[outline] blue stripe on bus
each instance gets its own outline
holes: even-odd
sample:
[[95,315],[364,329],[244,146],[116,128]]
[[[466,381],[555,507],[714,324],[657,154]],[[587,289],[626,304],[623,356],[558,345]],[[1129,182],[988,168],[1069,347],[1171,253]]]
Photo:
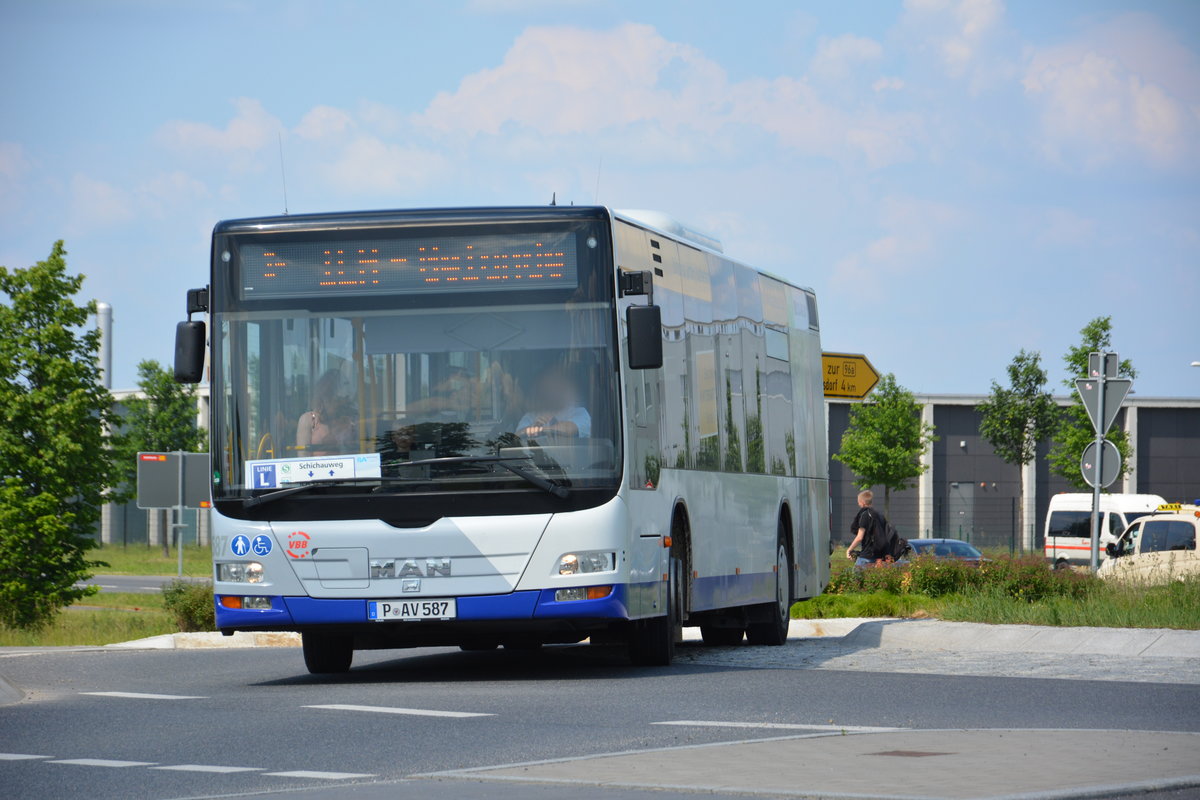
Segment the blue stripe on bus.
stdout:
[[775,596],[775,572],[771,572],[698,577],[694,579],[692,587],[692,609],[697,611],[772,602]]
[[[535,618],[599,618],[628,619],[627,587],[618,584],[608,597],[595,600],[555,601],[555,589],[520,591],[502,595],[467,596],[457,597],[458,620],[525,620]],[[271,610],[230,609],[220,605],[220,596],[216,596],[216,622],[218,628],[242,628],[321,624],[362,623],[367,621],[367,599],[329,599],[305,597],[271,597]]]

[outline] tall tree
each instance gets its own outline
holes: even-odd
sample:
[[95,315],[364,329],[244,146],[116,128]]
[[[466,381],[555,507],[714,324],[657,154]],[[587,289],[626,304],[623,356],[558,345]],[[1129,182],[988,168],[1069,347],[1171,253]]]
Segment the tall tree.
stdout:
[[[992,446],[995,453],[1007,463],[1023,468],[1034,459],[1038,443],[1052,437],[1057,429],[1060,417],[1059,409],[1046,387],[1049,378],[1041,365],[1041,355],[1036,352],[1027,352],[1022,349],[1007,367],[1008,387],[1003,387],[993,380],[989,398],[978,407],[981,414],[980,433]],[[1021,530],[1026,532],[1034,522],[1025,515],[1029,511],[1022,503]],[[1021,490],[1024,497],[1024,471],[1019,469]]]
[[[120,431],[111,436],[118,490],[111,495],[115,502],[128,502],[136,496],[136,456],[138,452],[171,452],[176,451],[201,452],[206,450],[206,431],[198,426],[195,390],[192,385],[174,382],[172,373],[153,360],[144,360],[138,364],[138,387],[140,392],[124,401],[125,412],[122,416]],[[164,556],[168,556],[170,540],[165,511],[159,511]]]
[[[1093,319],[1080,330],[1081,344],[1069,348],[1063,359],[1067,376],[1063,383],[1069,390],[1075,403],[1065,411],[1048,459],[1052,471],[1062,477],[1073,487],[1083,491],[1089,490],[1080,470],[1080,463],[1084,449],[1095,439],[1094,429],[1074,384],[1075,379],[1087,375],[1089,353],[1110,351],[1112,347],[1112,326],[1111,315]],[[1133,454],[1132,447],[1123,429],[1114,427],[1107,434],[1107,438],[1115,444],[1122,456],[1122,465],[1118,481],[1124,474],[1126,465]],[[1130,359],[1122,359],[1119,365],[1119,376],[1130,378],[1137,377]]]
[[833,458],[845,464],[857,477],[854,483],[861,489],[882,485],[885,493],[885,515],[890,514],[890,492],[910,488],[913,481],[927,470],[927,466],[921,463],[921,456],[937,438],[934,434],[934,427],[921,421],[921,410],[912,393],[898,385],[893,374],[889,373],[881,378],[872,395],[872,401],[851,407],[849,425],[842,438],[839,451]]
[[84,330],[95,303],[77,304],[75,300],[84,276],[67,274],[63,241],[57,241],[47,259],[25,269],[0,268],[0,487],[0,623],[11,628],[36,629],[50,622],[61,609],[95,592],[94,588],[74,588],[100,562],[88,560],[87,553],[93,547],[103,494],[111,482],[111,460],[102,434],[109,417],[112,399],[100,380],[98,365],[99,330]]

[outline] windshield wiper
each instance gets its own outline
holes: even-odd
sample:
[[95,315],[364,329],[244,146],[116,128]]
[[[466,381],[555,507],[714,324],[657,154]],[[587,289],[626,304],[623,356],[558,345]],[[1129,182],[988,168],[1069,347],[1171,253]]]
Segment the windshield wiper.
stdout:
[[570,491],[566,486],[527,470],[510,462],[517,461],[531,461],[533,456],[500,456],[461,456],[423,459],[415,461],[393,462],[389,466],[411,466],[424,465],[433,466],[478,463],[493,463],[502,468],[560,499],[568,498]]
[[243,508],[248,509],[286,497],[305,492],[313,488],[327,486],[333,486],[346,484],[375,483],[394,483],[409,482],[408,479],[385,477],[358,477],[354,478],[344,478],[322,479],[299,483],[259,495],[243,499]]

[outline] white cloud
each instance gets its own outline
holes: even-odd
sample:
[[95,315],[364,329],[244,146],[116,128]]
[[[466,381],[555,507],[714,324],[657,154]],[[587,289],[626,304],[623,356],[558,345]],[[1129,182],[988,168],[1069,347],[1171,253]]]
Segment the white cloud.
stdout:
[[348,131],[354,127],[354,122],[350,114],[338,108],[322,105],[313,108],[306,113],[294,130],[296,134],[302,138],[312,140],[322,140],[338,136]]
[[[454,92],[440,92],[414,121],[418,128],[460,139],[487,136],[524,140],[536,148],[569,136],[604,142],[605,149],[641,153],[643,159],[689,162],[738,151],[748,129],[771,133],[787,148],[836,159],[864,160],[874,168],[912,157],[922,124],[915,114],[895,115],[871,108],[847,109],[826,101],[809,81],[791,77],[755,78],[731,84],[723,68],[693,47],[664,39],[652,26],[625,24],[602,32],[569,27],[531,27],[519,36],[500,64],[465,77]],[[844,36],[826,41],[817,60],[828,68],[882,57],[882,47],[872,39]]]
[[859,250],[846,256],[834,266],[833,283],[849,288],[892,275],[905,275],[920,271],[924,265],[933,261],[942,239],[962,222],[962,212],[947,204],[906,196],[895,195],[884,198],[879,208],[879,227],[882,233]]
[[1022,81],[1025,92],[1040,113],[1040,150],[1053,161],[1092,168],[1132,157],[1162,168],[1196,165],[1200,150],[1200,85],[1197,59],[1170,33],[1135,16],[1123,27],[1111,25],[1085,32],[1072,41],[1032,51]]
[[354,139],[342,150],[337,158],[324,169],[325,180],[336,189],[348,194],[387,195],[395,197],[410,197],[428,185],[431,180],[446,171],[448,164],[443,155],[414,147],[387,143],[373,136],[363,135]]
[[0,141],[0,211],[8,212],[17,208],[20,204],[20,198],[23,186],[22,182],[32,166],[24,151],[22,145],[16,142]]
[[180,170],[159,173],[138,184],[134,191],[138,208],[150,215],[161,218],[177,208],[190,208],[195,201],[207,198],[210,194],[208,188],[203,182]]
[[832,77],[842,77],[850,73],[853,68],[860,64],[877,61],[883,57],[883,46],[873,39],[846,34],[832,38],[821,38],[810,66],[811,72]]
[[886,76],[878,79],[871,85],[874,92],[895,91],[899,91],[905,88],[905,81],[899,77],[891,76]]
[[266,112],[258,99],[242,97],[232,101],[237,113],[223,129],[199,122],[179,120],[167,122],[158,130],[157,139],[169,148],[185,152],[212,151],[225,154],[256,151],[274,142],[282,126],[278,119]]
[[1051,207],[1038,214],[1041,230],[1036,241],[1045,244],[1074,247],[1094,244],[1098,228],[1097,220],[1085,217],[1069,209],[1060,207]]
[[933,52],[948,75],[954,78],[970,77],[975,85],[986,79],[987,74],[997,69],[997,65],[985,63],[990,39],[997,31],[1004,14],[1004,3],[1000,0],[906,0],[904,22],[922,41],[922,46]]
[[128,222],[135,216],[133,199],[128,191],[114,184],[78,173],[71,178],[70,191],[68,232],[74,234]]

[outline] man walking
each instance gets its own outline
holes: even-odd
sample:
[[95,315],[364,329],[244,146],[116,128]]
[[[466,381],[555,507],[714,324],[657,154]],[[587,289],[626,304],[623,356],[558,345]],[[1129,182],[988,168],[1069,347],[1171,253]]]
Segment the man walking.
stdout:
[[856,534],[846,553],[849,560],[855,558],[853,552],[861,543],[861,549],[855,563],[856,568],[861,568],[875,564],[884,555],[878,552],[878,527],[881,521],[872,508],[873,494],[869,489],[858,493],[857,500],[859,510],[851,524],[851,532]]

